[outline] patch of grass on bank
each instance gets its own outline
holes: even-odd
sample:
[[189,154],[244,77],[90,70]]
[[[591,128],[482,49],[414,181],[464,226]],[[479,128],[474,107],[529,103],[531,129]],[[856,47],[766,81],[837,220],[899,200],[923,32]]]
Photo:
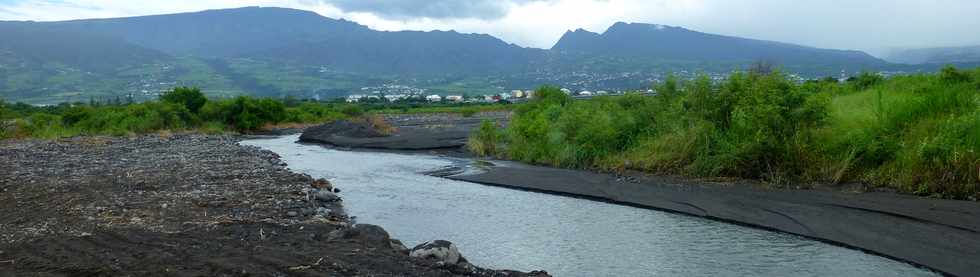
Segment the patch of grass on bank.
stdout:
[[485,126],[474,133],[469,146],[475,153],[561,167],[612,170],[636,169],[650,172],[696,176],[720,176],[759,179],[775,184],[817,182],[834,183],[858,181],[915,194],[958,199],[977,198],[980,177],[980,70],[964,71],[949,67],[936,74],[923,74],[885,78],[867,72],[843,84],[832,81],[813,81],[797,85],[781,74],[735,73],[722,82],[712,82],[706,76],[685,82],[671,78],[656,86],[657,95],[652,97],[630,94],[620,97],[600,97],[586,101],[574,101],[555,87],[540,87],[537,92],[541,97],[517,108],[509,127],[504,130]]

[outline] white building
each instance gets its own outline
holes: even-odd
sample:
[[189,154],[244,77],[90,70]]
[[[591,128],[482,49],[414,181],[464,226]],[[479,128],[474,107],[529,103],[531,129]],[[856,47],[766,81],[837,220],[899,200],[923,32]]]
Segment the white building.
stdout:
[[398,101],[407,98],[407,95],[403,94],[392,94],[390,95],[386,95],[384,96],[387,101],[392,102]]
[[533,98],[535,94],[536,93],[532,90],[526,90],[525,93],[525,97],[529,98]]
[[356,94],[358,95],[348,95],[346,99],[346,102],[350,103],[354,103],[359,102],[366,96],[364,95]]
[[578,93],[578,95],[583,96],[592,96],[594,95],[593,92],[585,90],[586,91],[582,91]]
[[442,101],[442,97],[438,95],[430,95],[426,97],[426,100],[432,102],[438,102]]
[[446,100],[449,101],[457,102],[461,102],[464,100],[463,96],[459,95],[448,95],[447,97],[446,95]]
[[500,95],[501,99],[508,99],[512,98],[512,95],[509,93],[501,93]]

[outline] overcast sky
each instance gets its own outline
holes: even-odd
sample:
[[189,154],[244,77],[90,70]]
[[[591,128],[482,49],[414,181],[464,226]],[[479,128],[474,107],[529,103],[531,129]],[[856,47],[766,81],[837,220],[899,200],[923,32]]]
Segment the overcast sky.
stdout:
[[328,17],[349,19],[379,30],[455,30],[468,33],[487,33],[516,44],[529,47],[550,48],[566,30],[580,28],[600,33],[617,21],[664,24],[713,33],[779,41],[819,47],[863,50],[878,55],[891,48],[980,45],[980,0],[830,0],[816,1],[794,0],[158,0],[0,0],[0,20],[33,20],[42,21],[146,15],[248,6],[276,6],[311,10]]

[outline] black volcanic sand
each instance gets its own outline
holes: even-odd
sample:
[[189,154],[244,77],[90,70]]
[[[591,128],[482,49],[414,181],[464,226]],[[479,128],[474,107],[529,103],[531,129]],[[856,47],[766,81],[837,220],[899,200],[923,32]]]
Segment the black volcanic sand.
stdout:
[[[275,153],[237,144],[237,138],[224,136],[177,135],[127,138],[77,138],[54,141],[0,141],[0,276],[439,276],[526,276],[516,272],[487,270],[469,266],[445,266],[429,261],[410,258],[400,242],[389,238],[384,231],[352,232],[367,225],[354,226],[344,213],[340,202],[325,202],[307,197],[314,179],[288,171]],[[311,207],[329,208],[321,213],[310,212]]]
[[473,175],[447,177],[456,180],[535,191],[567,195],[686,214],[795,234],[862,250],[924,266],[946,274],[961,276],[980,276],[980,202],[958,201],[920,198],[884,192],[852,193],[834,190],[793,190],[769,189],[748,183],[743,184],[702,182],[681,178],[638,175],[622,176],[526,165],[502,161],[486,168],[486,172]]
[[337,121],[319,126],[306,129],[299,138],[300,142],[325,144],[331,146],[348,148],[405,151],[436,150],[457,149],[464,146],[471,132],[475,128],[485,119],[506,123],[510,114],[506,112],[490,112],[471,117],[463,117],[453,114],[392,115],[386,116],[385,120],[397,128],[392,135],[382,135],[365,124],[346,121]]

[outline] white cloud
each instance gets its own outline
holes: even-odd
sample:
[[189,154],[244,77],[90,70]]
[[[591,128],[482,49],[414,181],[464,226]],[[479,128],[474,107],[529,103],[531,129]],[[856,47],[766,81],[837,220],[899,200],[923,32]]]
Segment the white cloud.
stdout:
[[[975,14],[980,14],[980,0],[869,0],[853,1],[837,0],[815,1],[751,0],[548,0],[541,1],[513,0],[502,1],[506,7],[491,6],[503,12],[490,17],[461,13],[457,16],[440,9],[413,14],[406,11],[405,4],[394,10],[376,11],[366,6],[343,6],[353,11],[346,11],[327,3],[334,0],[178,0],[156,1],[106,0],[16,0],[13,4],[0,0],[0,19],[15,20],[56,20],[144,15],[257,5],[287,7],[311,10],[329,17],[350,19],[379,30],[456,30],[462,32],[487,33],[523,46],[549,48],[566,30],[580,28],[601,32],[616,21],[654,23],[684,27],[705,32],[781,41],[830,48],[857,49],[876,52],[889,47],[913,47],[980,44],[980,37],[976,32],[980,26]],[[458,1],[440,0],[458,5]]]

